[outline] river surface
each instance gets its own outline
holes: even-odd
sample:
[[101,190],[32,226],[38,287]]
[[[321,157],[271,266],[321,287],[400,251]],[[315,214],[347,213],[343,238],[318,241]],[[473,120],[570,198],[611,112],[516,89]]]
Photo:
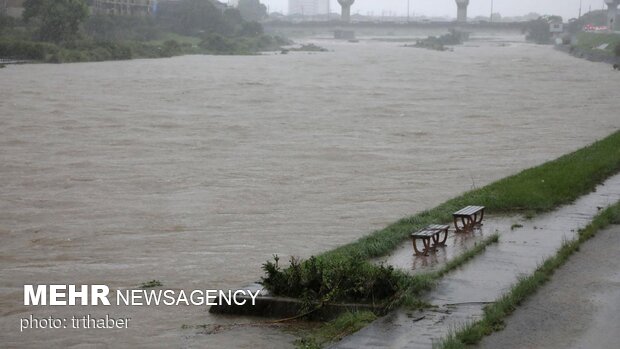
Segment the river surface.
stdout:
[[[231,289],[259,279],[262,263],[273,255],[305,257],[347,243],[402,217],[432,207],[460,193],[582,147],[620,129],[619,75],[608,66],[576,59],[549,47],[495,39],[476,39],[450,53],[401,47],[401,43],[363,40],[359,43],[317,42],[331,52],[254,56],[189,56],[166,59],[76,64],[11,66],[0,71],[0,342],[6,347],[147,347],[272,348],[289,346],[293,336],[278,329],[251,326],[209,335],[192,327],[203,324],[222,324],[250,320],[212,316],[202,307],[23,307],[23,284],[105,284],[115,289],[131,288],[156,278],[168,289]],[[20,330],[20,317],[34,317],[85,315],[133,318],[127,330]]]

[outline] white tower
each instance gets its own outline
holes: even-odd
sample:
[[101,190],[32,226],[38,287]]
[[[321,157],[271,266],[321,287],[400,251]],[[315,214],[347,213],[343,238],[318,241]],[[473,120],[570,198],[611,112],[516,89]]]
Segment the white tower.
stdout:
[[607,3],[608,9],[607,13],[608,15],[608,26],[609,30],[613,31],[616,28],[620,28],[619,26],[616,26],[617,16],[617,9],[620,3],[620,0],[605,0],[606,5]]
[[469,0],[456,0],[457,8],[457,21],[460,22],[466,22],[467,20],[467,9],[469,4]]

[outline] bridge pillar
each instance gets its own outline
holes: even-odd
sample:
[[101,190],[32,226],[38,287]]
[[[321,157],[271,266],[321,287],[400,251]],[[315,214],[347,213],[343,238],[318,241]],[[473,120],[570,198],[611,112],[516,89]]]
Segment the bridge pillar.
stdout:
[[338,0],[338,2],[341,6],[342,7],[341,20],[344,22],[350,22],[351,7],[355,1],[356,0]]
[[607,13],[608,19],[608,26],[609,30],[613,31],[617,28],[620,28],[620,25],[616,24],[618,18],[617,17],[618,10],[617,9],[620,4],[620,0],[605,0],[606,5],[607,3],[608,9]]
[[457,8],[457,21],[460,22],[466,22],[467,20],[467,9],[469,4],[469,0],[456,0]]

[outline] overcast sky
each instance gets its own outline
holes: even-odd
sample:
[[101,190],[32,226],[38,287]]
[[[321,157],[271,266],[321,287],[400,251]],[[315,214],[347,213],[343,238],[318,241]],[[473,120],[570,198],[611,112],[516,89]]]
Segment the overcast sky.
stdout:
[[[578,16],[580,0],[494,0],[494,12],[499,12],[503,16],[510,16],[523,15],[533,11],[541,14],[549,14],[560,15],[567,19]],[[407,0],[356,0],[351,13],[367,14],[372,11],[376,15],[381,15],[382,11],[405,15],[407,11]],[[456,16],[456,5],[454,0],[409,0],[411,4],[411,12],[428,16]],[[471,0],[469,7],[469,17],[484,16],[489,16],[491,7],[491,0]],[[288,13],[288,0],[261,0],[261,2],[269,6],[271,12],[276,12]],[[604,0],[582,0],[585,14],[590,6],[594,9],[603,9]],[[332,12],[340,8],[336,0],[331,0]]]

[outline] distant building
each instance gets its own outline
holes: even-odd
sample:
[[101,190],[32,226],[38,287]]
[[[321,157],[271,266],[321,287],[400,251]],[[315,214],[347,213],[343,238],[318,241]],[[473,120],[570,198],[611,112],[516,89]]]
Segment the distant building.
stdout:
[[289,15],[299,15],[308,16],[325,15],[329,13],[329,0],[289,0]]
[[134,16],[147,16],[155,13],[157,5],[157,0],[93,0],[93,12],[101,14],[123,15]]
[[23,4],[25,0],[0,0],[0,13],[14,18],[21,18],[24,9]]
[[554,34],[559,34],[564,32],[564,24],[560,22],[554,22],[550,23],[550,32]]
[[[93,13],[97,13],[118,15],[139,16],[147,16],[156,14],[159,5],[166,4],[170,4],[174,5],[182,0],[92,0]],[[227,5],[216,0],[210,0],[216,7],[222,11],[227,8]]]

